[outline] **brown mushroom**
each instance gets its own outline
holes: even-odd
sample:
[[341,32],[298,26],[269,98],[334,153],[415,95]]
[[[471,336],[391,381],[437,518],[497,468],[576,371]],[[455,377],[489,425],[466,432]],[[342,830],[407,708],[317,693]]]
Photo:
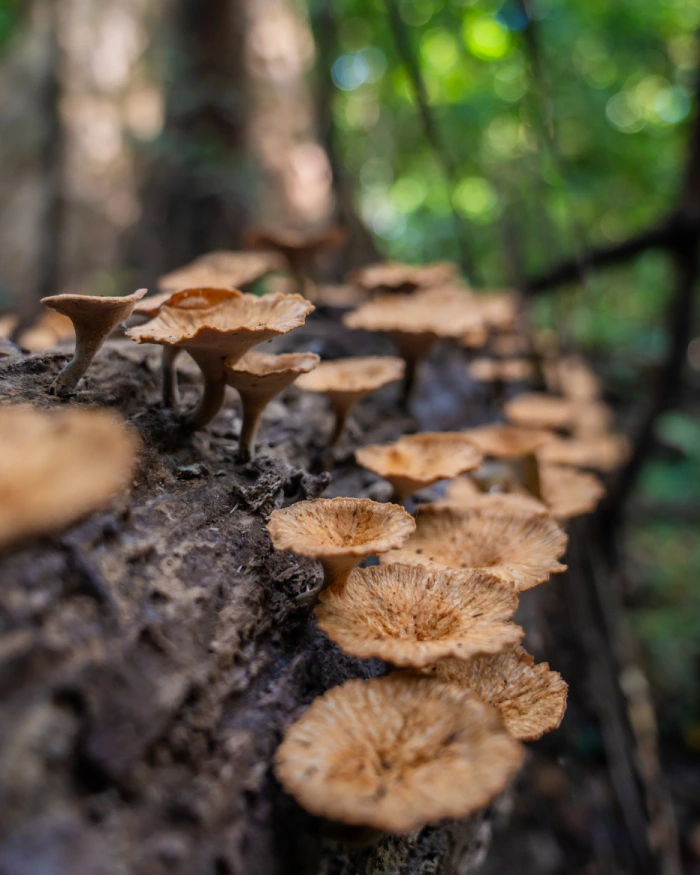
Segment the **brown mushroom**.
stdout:
[[452,506],[460,507],[491,508],[508,512],[521,512],[548,515],[549,511],[547,506],[530,495],[514,492],[489,491],[482,492],[470,477],[459,477],[449,483],[446,489],[444,499],[435,503],[433,507]]
[[539,469],[541,497],[554,518],[563,521],[592,512],[605,494],[605,488],[598,478],[591,474],[564,466],[547,464],[540,464]]
[[277,355],[260,353],[253,350],[248,352],[242,358],[226,359],[225,364],[227,383],[239,392],[243,409],[243,417],[239,445],[239,458],[243,461],[251,460],[255,454],[255,440],[262,413],[272,399],[290,385],[302,374],[308,373],[318,365],[320,358],[313,353],[296,353]]
[[573,400],[583,402],[593,401],[599,398],[602,393],[601,383],[598,377],[581,357],[572,355],[563,357],[556,356],[544,362],[544,373],[547,387],[550,391],[559,393]]
[[552,575],[566,570],[566,566],[556,561],[566,550],[567,536],[551,518],[542,515],[483,508],[429,507],[418,511],[416,518],[416,530],[403,547],[389,551],[379,558],[383,564],[400,563],[477,570],[494,575],[513,584],[517,591],[524,591],[544,582]]
[[378,658],[397,666],[421,667],[450,656],[465,659],[477,653],[496,653],[519,642],[523,634],[522,629],[510,621],[517,608],[518,599],[511,585],[492,576],[476,571],[459,572],[452,570],[394,564],[356,569],[350,575],[347,585],[330,587],[323,592],[315,612],[319,627],[348,654],[362,658]]
[[368,556],[380,554],[401,546],[415,529],[415,521],[404,509],[396,505],[355,498],[336,498],[301,501],[288,508],[273,511],[267,526],[276,550],[286,550],[319,560],[323,566],[324,578],[322,586],[308,594],[304,601],[315,601],[320,591],[332,583],[341,586],[347,579],[352,569]]
[[465,661],[461,659],[446,659],[431,665],[421,671],[422,676],[434,677],[438,681],[452,683],[473,693],[481,701],[497,709],[509,734],[520,741],[533,741],[558,728],[566,710],[568,686],[558,672],[551,671],[547,663],[535,664],[533,657],[520,646],[492,655],[479,655]]
[[461,432],[485,457],[500,459],[510,459],[533,453],[545,443],[555,437],[552,433],[544,430],[528,429],[501,423],[495,423],[476,427]]
[[504,788],[519,768],[523,755],[521,746],[505,731],[496,713],[457,685],[440,683],[401,672],[367,681],[351,680],[316,699],[306,713],[288,729],[276,755],[275,773],[282,786],[309,812],[335,821],[395,833],[407,832],[448,817],[463,818],[488,804]]
[[620,467],[628,458],[631,448],[629,439],[625,436],[616,434],[603,434],[589,438],[554,438],[536,450],[538,459],[542,462],[606,472],[610,472]]
[[104,297],[64,294],[43,298],[41,302],[47,307],[69,318],[73,324],[76,338],[74,356],[64,367],[52,383],[49,392],[60,396],[72,394],[81,378],[85,375],[94,357],[110,333],[122,322],[130,316],[136,302],[146,295],[146,288],[124,297]]
[[519,395],[504,405],[504,411],[508,419],[516,425],[528,428],[549,429],[560,431],[572,428],[576,420],[577,410],[575,403],[568,399],[541,393],[532,392]]
[[516,329],[519,319],[517,294],[510,290],[493,290],[487,291],[482,290],[479,294],[473,295],[476,301],[483,320],[489,329],[500,331],[512,331]]
[[271,272],[284,269],[284,260],[275,252],[249,252],[215,251],[199,257],[190,263],[161,277],[158,282],[159,288],[165,293],[173,293],[194,288],[215,288],[244,289]]
[[382,445],[369,445],[357,450],[355,454],[357,462],[390,482],[393,487],[396,498],[402,501],[414,492],[442,480],[449,479],[479,467],[483,461],[482,456],[466,436],[460,433],[436,432],[405,436],[393,443]]
[[457,268],[455,264],[443,261],[424,265],[413,265],[396,262],[383,262],[369,265],[351,272],[347,278],[350,283],[370,292],[384,292],[407,293],[419,288],[430,288],[450,283],[457,279]]
[[201,428],[217,415],[223,403],[226,384],[226,369],[223,361],[241,358],[253,346],[301,326],[314,306],[299,295],[267,295],[263,297],[218,289],[197,289],[178,293],[162,306],[153,320],[129,330],[126,334],[138,343],[155,343],[163,345],[171,358],[180,350],[188,352],[202,371],[205,382],[202,400],[186,419],[186,425],[193,430]]
[[0,549],[27,538],[51,533],[67,526],[109,502],[116,492],[127,486],[134,467],[139,441],[120,419],[105,411],[73,409],[50,411],[21,406],[0,408]]
[[323,362],[310,373],[299,378],[296,385],[302,390],[326,395],[335,414],[335,423],[330,442],[334,446],[342,436],[351,408],[373,392],[402,378],[404,371],[404,362],[399,358],[388,356],[369,356],[367,357],[355,357]]
[[572,429],[573,436],[579,439],[587,439],[608,434],[613,424],[614,414],[610,407],[602,401],[591,401],[587,402],[573,402],[574,410]]
[[523,359],[494,359],[486,357],[480,357],[472,360],[468,365],[468,371],[471,378],[479,382],[499,384],[523,382],[528,380],[532,377],[533,371],[532,363]]

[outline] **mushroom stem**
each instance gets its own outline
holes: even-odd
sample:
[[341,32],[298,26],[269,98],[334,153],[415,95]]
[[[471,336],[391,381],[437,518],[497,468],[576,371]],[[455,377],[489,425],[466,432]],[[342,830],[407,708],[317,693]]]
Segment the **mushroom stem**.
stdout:
[[418,367],[428,353],[435,340],[434,335],[407,335],[396,332],[393,337],[405,362],[405,369],[400,399],[403,406],[408,403],[415,387]]
[[344,433],[350,411],[354,405],[355,399],[348,404],[347,400],[338,398],[339,399],[331,399],[331,403],[335,416],[335,422],[333,431],[330,440],[330,446],[335,447],[338,443]]
[[202,370],[204,377],[204,387],[202,396],[197,406],[186,414],[184,424],[186,429],[190,431],[198,431],[216,417],[222,407],[225,395],[226,385],[225,375],[222,367],[220,371],[211,369]]
[[538,500],[542,500],[542,491],[538,460],[534,453],[530,453],[521,457],[514,465],[518,479],[531,495]]
[[323,568],[323,579],[320,585],[296,598],[296,604],[301,607],[308,608],[310,612],[316,606],[320,593],[330,586],[341,587],[346,583],[350,574],[359,563],[362,557],[350,556],[342,556],[338,557],[325,557],[320,560]]
[[240,393],[243,411],[241,431],[239,439],[238,460],[242,462],[252,461],[255,457],[255,444],[262,413],[267,405],[267,400],[256,398],[248,394]]
[[85,330],[82,325],[74,323],[76,337],[74,354],[70,361],[65,365],[54,380],[49,389],[49,394],[61,397],[72,394],[81,378],[85,375],[94,357],[102,345],[106,336],[102,334],[97,334],[92,330]]
[[162,354],[161,369],[162,391],[162,403],[164,408],[177,408],[179,401],[177,374],[174,366],[181,349],[169,346],[164,346]]

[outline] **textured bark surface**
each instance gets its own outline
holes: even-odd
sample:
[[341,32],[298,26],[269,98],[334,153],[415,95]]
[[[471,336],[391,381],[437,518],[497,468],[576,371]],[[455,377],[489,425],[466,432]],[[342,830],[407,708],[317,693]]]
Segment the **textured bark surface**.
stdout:
[[[334,494],[384,496],[385,484],[351,464],[350,444],[359,427],[364,441],[388,439],[416,425],[395,407],[396,389],[388,388],[363,407],[352,425],[345,456],[329,474],[321,463],[331,415],[322,399],[291,390],[269,407],[260,433],[265,449],[256,462],[241,467],[234,460],[239,419],[234,398],[206,433],[183,439],[175,416],[159,410],[159,350],[114,340],[101,351],[73,404],[119,409],[143,435],[143,451],[131,494],[59,535],[35,541],[0,557],[0,871],[5,875],[108,875],[304,873],[439,873],[449,875],[471,871],[488,843],[492,814],[463,823],[448,823],[405,838],[387,838],[375,847],[347,849],[330,841],[325,822],[308,816],[282,792],[272,776],[271,761],[283,730],[319,693],[347,679],[383,673],[384,665],[347,658],[317,630],[315,622],[293,608],[293,597],[316,583],[321,572],[313,561],[273,551],[264,523],[271,509],[305,498]],[[60,404],[45,392],[66,356],[49,353],[0,363],[0,403]],[[320,319],[288,340],[287,347],[316,348],[335,341],[335,355],[358,350],[357,340],[342,333],[336,337]],[[444,428],[439,387],[430,386],[430,364],[416,408]],[[184,405],[196,400],[196,371],[185,366],[181,374]],[[449,389],[450,353],[441,368]],[[366,351],[386,351],[377,340]]]

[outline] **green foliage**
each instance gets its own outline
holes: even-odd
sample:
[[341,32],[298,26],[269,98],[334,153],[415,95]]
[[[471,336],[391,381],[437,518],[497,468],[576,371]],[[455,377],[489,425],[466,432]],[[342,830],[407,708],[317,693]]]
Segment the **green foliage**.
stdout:
[[0,0],[0,57],[17,31],[20,21],[20,0]]

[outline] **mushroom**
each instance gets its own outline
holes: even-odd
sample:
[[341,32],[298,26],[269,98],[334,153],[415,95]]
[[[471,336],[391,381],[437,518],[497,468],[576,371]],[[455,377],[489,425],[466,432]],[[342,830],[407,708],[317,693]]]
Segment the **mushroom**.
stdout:
[[574,407],[574,414],[572,430],[573,435],[579,439],[586,439],[608,434],[612,426],[614,415],[610,407],[602,401],[591,401],[589,402],[572,402]]
[[331,586],[322,593],[315,613],[319,627],[348,654],[362,658],[377,658],[397,666],[422,667],[449,656],[465,659],[477,653],[496,653],[519,642],[523,634],[522,629],[509,621],[517,609],[518,599],[511,585],[479,571],[460,572],[446,569],[431,569],[399,564],[354,569],[347,584],[340,587]]
[[554,438],[536,450],[540,462],[590,469],[609,473],[620,467],[628,458],[631,448],[629,439],[625,435],[611,434],[604,434],[587,438]]
[[569,399],[541,393],[532,392],[519,395],[504,405],[504,411],[508,419],[517,426],[540,429],[565,430],[572,428],[576,421],[577,411],[576,404]]
[[481,382],[499,384],[523,382],[531,378],[533,371],[531,363],[523,359],[494,359],[486,357],[472,359],[468,366],[469,375],[476,381]]
[[288,729],[276,754],[275,773],[282,786],[309,812],[335,821],[397,834],[408,832],[445,818],[462,818],[487,805],[504,788],[517,771],[524,755],[521,746],[505,731],[495,711],[482,704],[472,694],[455,686],[401,672],[365,681],[351,680],[316,699],[306,713]]
[[415,528],[415,521],[405,510],[397,505],[356,498],[311,499],[299,502],[290,507],[273,511],[267,525],[274,547],[278,550],[289,550],[298,555],[314,558],[321,562],[324,574],[322,587],[302,596],[302,602],[315,602],[319,592],[331,584],[342,586],[355,566],[368,556],[380,554],[402,546]]
[[483,460],[482,456],[466,436],[460,433],[436,432],[405,436],[391,444],[366,446],[354,452],[357,462],[390,482],[397,500],[403,501],[414,492],[438,482],[478,468]]
[[598,478],[591,474],[561,465],[540,464],[539,468],[540,486],[542,499],[549,509],[551,515],[558,520],[567,520],[593,511],[605,494],[605,488]]
[[139,441],[120,419],[105,411],[74,409],[48,411],[22,406],[0,408],[0,549],[29,537],[49,534],[67,526],[109,502],[114,495],[128,484],[135,463]]
[[351,409],[360,401],[373,392],[402,378],[404,373],[404,362],[399,358],[388,356],[369,356],[367,357],[355,357],[323,362],[311,372],[299,378],[296,385],[301,389],[326,395],[335,414],[335,424],[330,443],[335,446],[342,435]]
[[460,299],[453,293],[446,294],[441,290],[429,290],[411,295],[387,295],[379,296],[344,316],[343,321],[346,326],[353,329],[387,333],[391,335],[406,363],[404,383],[404,399],[408,398],[414,385],[417,366],[427,354],[431,346],[439,339],[460,339],[470,331],[482,325],[481,317],[469,304],[469,297],[460,292]]
[[505,332],[500,332],[491,338],[490,345],[490,349],[493,354],[500,358],[506,358],[525,355],[531,351],[531,341],[527,334],[517,331],[507,331]]
[[255,345],[301,326],[314,306],[300,296],[272,294],[260,297],[235,291],[215,289],[194,289],[175,294],[162,306],[153,320],[129,330],[127,336],[139,343],[155,343],[163,345],[168,353],[164,358],[164,388],[168,378],[168,365],[172,371],[172,359],[180,349],[188,352],[202,371],[205,383],[203,395],[197,407],[187,415],[186,426],[193,430],[201,429],[218,414],[223,402],[226,384],[226,369],[223,362],[228,359],[229,366]]
[[274,355],[250,351],[241,358],[225,359],[226,382],[239,392],[243,408],[243,418],[239,443],[239,458],[243,461],[251,460],[255,454],[255,440],[262,413],[270,401],[292,383],[302,374],[308,373],[316,367],[321,359],[313,353],[297,353]]
[[449,483],[445,491],[444,499],[433,504],[434,507],[453,506],[460,507],[493,509],[508,512],[521,512],[548,515],[549,511],[547,506],[530,495],[523,494],[518,492],[506,492],[494,491],[482,492],[470,477],[459,477]]
[[369,292],[382,292],[407,293],[419,288],[430,288],[450,283],[457,278],[457,266],[450,262],[441,261],[423,265],[413,265],[396,262],[383,262],[369,265],[348,273],[348,282]]
[[215,251],[199,257],[185,266],[160,277],[158,285],[163,292],[173,293],[193,288],[217,288],[244,289],[271,272],[283,269],[285,261],[274,252],[249,252]]
[[554,435],[549,431],[523,428],[507,424],[493,423],[465,430],[462,434],[486,457],[501,459],[514,458],[533,453],[548,441],[553,439]]
[[581,357],[572,355],[563,357],[554,356],[544,363],[544,372],[547,388],[551,391],[580,402],[594,401],[602,395],[602,387],[598,377]]
[[391,550],[380,557],[382,564],[400,563],[477,570],[491,574],[513,584],[518,592],[524,591],[544,582],[552,575],[566,570],[566,566],[556,561],[566,550],[567,536],[551,518],[542,515],[483,508],[430,507],[419,510],[416,519],[416,530],[401,548]]
[[64,367],[54,380],[49,390],[50,394],[65,396],[73,393],[79,381],[86,373],[95,355],[109,334],[130,315],[136,302],[146,295],[146,289],[141,289],[126,297],[105,297],[63,294],[44,298],[40,301],[47,307],[69,318],[73,324],[76,338],[74,356]]
[[566,710],[568,686],[559,673],[550,670],[547,663],[535,664],[533,657],[520,646],[492,655],[477,655],[468,660],[446,659],[431,665],[421,671],[421,676],[433,677],[438,681],[451,683],[472,692],[480,701],[497,709],[508,732],[519,741],[533,741],[558,728]]

